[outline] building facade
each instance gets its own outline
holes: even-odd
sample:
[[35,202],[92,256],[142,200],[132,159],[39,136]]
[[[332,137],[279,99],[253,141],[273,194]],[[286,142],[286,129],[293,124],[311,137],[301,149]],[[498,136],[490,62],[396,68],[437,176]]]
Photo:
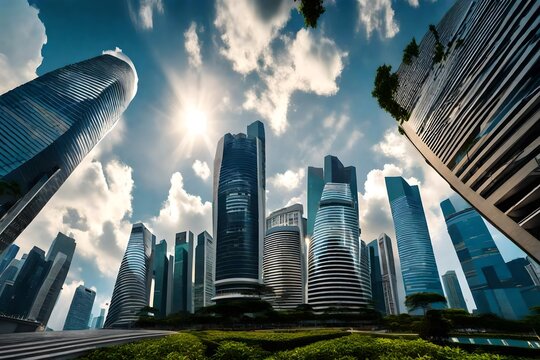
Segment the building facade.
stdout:
[[[537,175],[540,168],[537,139],[540,132],[539,101],[540,95],[537,90],[540,83],[538,72],[537,28],[536,19],[540,10],[540,3],[521,0],[496,2],[489,0],[458,0],[436,27],[437,32],[428,31],[419,45],[419,56],[408,65],[403,63],[398,70],[399,85],[395,99],[410,115],[409,120],[402,125],[404,133],[432,167],[465,199],[484,217],[533,258],[540,259],[540,213],[536,204],[540,195]],[[433,56],[437,36],[444,49],[445,55],[440,63],[434,63]]]
[[115,284],[111,301],[104,328],[124,328],[129,327],[138,320],[140,311],[150,303],[152,277],[155,237],[142,223],[137,223],[132,226],[132,229],[125,253],[122,260]]
[[0,252],[12,243],[34,218],[77,166],[96,144],[114,127],[120,116],[136,93],[137,75],[131,61],[120,53],[118,56],[103,55],[55,70],[39,77],[0,96],[0,183],[6,190],[0,196]]
[[238,298],[260,298],[258,290],[262,284],[262,262],[265,222],[265,137],[264,126],[259,120],[247,126],[247,135],[242,133],[234,135],[227,134],[219,141],[214,162],[213,203],[213,230],[216,246],[215,281],[215,301]]
[[84,285],[80,285],[75,291],[67,316],[64,325],[63,330],[83,330],[88,329],[88,325],[91,315],[91,313],[96,294],[95,291],[85,287]]
[[442,275],[442,280],[444,289],[448,303],[450,308],[467,310],[467,306],[455,271],[451,270]]
[[169,267],[167,253],[167,242],[161,239],[160,243],[155,245],[154,258],[154,284],[153,307],[157,309],[156,317],[161,318],[165,317],[167,314],[167,302]]
[[[385,177],[385,181],[395,229],[405,291],[406,296],[422,292],[437,293],[444,296],[431,241],[418,186],[411,186],[401,177]],[[445,306],[439,303],[432,306],[435,308],[441,308]]]
[[379,258],[381,266],[381,274],[382,282],[385,304],[386,314],[391,315],[398,315],[400,312],[399,303],[400,305],[397,284],[397,276],[392,244],[390,237],[387,234],[383,233],[378,236]]
[[373,303],[375,310],[376,310],[383,314],[387,314],[385,296],[383,285],[382,275],[381,270],[382,269],[379,252],[379,248],[378,239],[376,239],[367,244],[367,248],[369,253],[370,277]]
[[19,250],[19,246],[15,244],[11,244],[3,251],[0,257],[0,274],[5,270],[10,263],[16,256]]
[[194,236],[191,231],[185,231],[176,234],[175,241],[175,259],[173,283],[173,300],[172,311],[173,313],[182,312],[192,312],[192,308],[193,300],[192,296],[193,290],[193,276]]
[[214,285],[213,281],[214,273],[215,251],[214,242],[212,237],[208,232],[204,231],[197,236],[197,245],[195,249],[194,284],[193,296],[194,298],[194,312],[195,312],[204,307],[212,305],[213,303],[211,299],[214,297]]

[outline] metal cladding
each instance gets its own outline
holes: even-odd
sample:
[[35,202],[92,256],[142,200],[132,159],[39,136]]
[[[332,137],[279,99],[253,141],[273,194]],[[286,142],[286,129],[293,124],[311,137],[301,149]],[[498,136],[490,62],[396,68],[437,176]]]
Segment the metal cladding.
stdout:
[[0,96],[0,183],[7,189],[0,197],[0,252],[12,243],[34,218],[77,166],[96,144],[114,127],[120,116],[135,95],[137,75],[129,59],[110,55],[102,55],[97,57],[61,68],[39,77]]
[[63,330],[84,330],[89,328],[88,325],[91,315],[91,313],[96,294],[96,292],[91,289],[86,288],[84,285],[79,285],[75,291],[67,316],[64,325]]
[[489,221],[532,257],[540,260],[540,210],[538,206],[540,170],[540,93],[539,30],[540,2],[524,0],[504,1],[480,0],[476,1],[458,0],[436,27],[445,55],[439,64],[432,60],[437,37],[429,31],[419,45],[419,55],[410,65],[402,64],[398,70],[399,86],[395,100],[410,113],[410,120],[403,125],[405,134],[435,170],[464,198]]
[[[367,252],[360,250],[358,211],[351,190],[350,183],[334,183],[328,182],[324,187],[315,221],[313,235],[310,243],[308,272],[309,276],[308,289],[308,302],[318,311],[333,307],[356,309],[369,306],[371,302],[371,292],[367,259]],[[362,265],[362,257],[366,263]]]
[[153,249],[155,241],[155,237],[141,222],[133,225],[126,251],[122,260],[114,288],[109,311],[104,326],[107,328],[121,328],[129,327],[138,320],[141,310],[149,304],[152,277],[153,263]]

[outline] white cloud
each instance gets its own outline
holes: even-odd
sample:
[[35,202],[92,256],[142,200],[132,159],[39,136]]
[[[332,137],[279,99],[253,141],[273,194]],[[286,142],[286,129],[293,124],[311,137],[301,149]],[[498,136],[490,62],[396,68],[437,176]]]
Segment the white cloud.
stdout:
[[279,32],[289,20],[293,2],[289,0],[264,1],[242,0],[229,1],[225,0],[216,0],[216,17],[214,24],[220,32],[223,45],[220,49],[220,53],[232,63],[234,70],[242,74],[246,74],[258,68],[258,63],[263,57],[273,39],[277,37]]
[[[163,3],[162,0],[140,0],[138,5],[134,5],[134,0],[130,0],[128,4],[130,15],[133,23],[145,30],[149,30],[153,28],[154,12],[162,14],[164,11]],[[139,10],[135,10],[136,6]]]
[[[392,7],[392,0],[358,0],[359,20],[358,18],[357,32],[361,26],[365,27],[367,37],[370,38],[371,34],[375,31],[379,32],[382,37],[387,38],[393,38],[399,31],[399,27],[394,17],[394,11]],[[409,0],[410,4],[417,0]]]
[[172,240],[177,232],[191,230],[196,235],[205,230],[212,234],[212,203],[207,201],[203,202],[200,196],[190,194],[185,190],[182,174],[176,171],[171,178],[171,186],[169,191],[167,200],[163,203],[158,216],[151,218],[148,223],[154,234],[160,239],[164,238],[169,241],[169,248],[172,248]]
[[296,189],[301,185],[303,180],[305,176],[305,172],[304,168],[300,168],[296,171],[292,170],[288,170],[283,173],[278,173],[267,180],[274,186],[274,187],[289,191]]
[[47,41],[44,25],[38,17],[39,10],[30,6],[26,0],[12,0],[2,2],[2,9],[0,12],[0,24],[2,24],[2,30],[0,33],[0,95],[24,83],[36,78],[36,71],[42,61],[41,51],[42,47]]
[[184,43],[185,49],[188,55],[189,64],[195,68],[200,68],[202,65],[202,61],[200,45],[199,40],[197,33],[197,26],[195,22],[192,22],[190,26],[184,34]]
[[195,161],[192,166],[192,168],[197,176],[204,180],[204,181],[208,180],[211,174],[211,172],[207,162],[198,160],[195,160]]
[[409,5],[413,7],[418,7],[419,5],[419,0],[408,0]]
[[336,79],[341,75],[344,65],[343,61],[348,54],[340,50],[334,41],[319,33],[315,33],[309,30],[301,29],[293,40],[283,36],[286,49],[284,53],[269,58],[264,67],[259,69],[259,75],[264,86],[260,89],[252,89],[247,91],[243,107],[248,110],[254,110],[270,122],[270,126],[278,135],[284,132],[288,126],[287,115],[291,96],[296,91],[308,92],[328,96],[336,94],[339,89]]

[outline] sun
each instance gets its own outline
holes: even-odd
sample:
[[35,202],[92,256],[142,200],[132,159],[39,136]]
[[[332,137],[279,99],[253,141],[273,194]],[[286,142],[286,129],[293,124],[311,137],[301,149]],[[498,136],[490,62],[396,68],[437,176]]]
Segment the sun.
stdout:
[[184,124],[185,128],[190,135],[202,135],[206,132],[208,123],[208,119],[205,113],[199,109],[195,108],[189,108],[185,113],[184,120]]

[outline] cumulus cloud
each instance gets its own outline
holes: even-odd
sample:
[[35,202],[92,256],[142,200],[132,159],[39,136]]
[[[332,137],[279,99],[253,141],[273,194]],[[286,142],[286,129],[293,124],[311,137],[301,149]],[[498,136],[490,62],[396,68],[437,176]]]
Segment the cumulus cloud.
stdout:
[[200,45],[199,40],[197,33],[197,26],[195,22],[192,22],[190,26],[184,34],[184,46],[187,53],[190,66],[196,68],[200,68],[202,65],[202,61]]
[[145,30],[149,30],[153,28],[154,14],[156,12],[162,14],[164,11],[163,3],[162,0],[140,0],[137,5],[134,0],[130,0],[128,3],[129,10],[132,22],[141,28]]
[[296,171],[292,170],[288,170],[283,173],[278,173],[267,180],[274,186],[274,187],[289,191],[295,190],[301,185],[303,180],[305,176],[305,172],[304,168],[300,168]]
[[315,33],[309,30],[301,29],[293,40],[283,37],[286,47],[285,52],[269,59],[265,67],[259,70],[259,75],[263,84],[262,88],[248,90],[243,107],[248,110],[254,110],[270,122],[270,126],[278,136],[287,129],[287,114],[291,96],[296,91],[302,91],[327,96],[336,94],[339,89],[337,81],[344,67],[344,59],[348,54],[340,50],[334,41],[319,33]]
[[36,78],[36,70],[40,65],[42,61],[41,51],[42,47],[47,41],[44,25],[38,17],[39,10],[30,6],[26,0],[10,0],[2,3],[2,11],[0,11],[0,24],[2,24],[2,30],[0,33],[0,95],[24,83]]
[[195,161],[192,166],[192,168],[196,175],[205,181],[209,179],[211,172],[207,162],[198,160],[195,160]]
[[258,68],[258,63],[265,55],[271,42],[278,36],[279,32],[289,20],[293,2],[288,0],[263,1],[243,0],[228,1],[224,0],[216,0],[216,17],[214,24],[221,34],[222,47],[220,47],[220,53],[231,62],[234,70],[242,74],[246,74]]
[[172,240],[177,232],[190,230],[196,235],[205,230],[212,234],[212,203],[207,201],[203,202],[200,196],[193,195],[187,192],[185,188],[182,174],[176,171],[172,176],[170,180],[171,184],[167,199],[162,205],[158,216],[152,217],[148,223],[154,234],[160,239],[165,238],[169,243],[169,248],[172,248]]
[[[366,35],[369,39],[371,35],[374,31],[378,31],[380,35],[385,38],[393,38],[399,31],[399,27],[394,17],[395,15],[392,5],[392,0],[358,0],[358,8],[359,16],[357,26],[357,32],[362,25],[366,30]],[[418,1],[416,0],[409,0],[410,4]]]

